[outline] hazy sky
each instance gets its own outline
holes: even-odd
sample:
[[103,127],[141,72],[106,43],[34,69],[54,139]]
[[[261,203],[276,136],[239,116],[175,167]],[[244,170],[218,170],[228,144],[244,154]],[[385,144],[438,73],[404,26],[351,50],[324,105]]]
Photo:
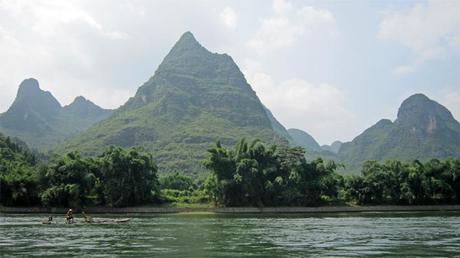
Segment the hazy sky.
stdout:
[[402,100],[414,93],[422,93],[448,107],[456,118],[460,119],[460,1],[298,1],[294,0],[214,1],[159,1],[145,0],[123,1],[102,0],[74,1],[24,1],[0,0],[0,112],[5,112],[14,99],[19,83],[26,78],[33,77],[39,80],[42,89],[51,91],[63,105],[68,104],[79,94],[106,108],[115,108],[123,104],[154,72],[161,61],[184,31],[191,31],[200,43],[213,52],[227,53],[233,57],[263,102],[286,127],[296,127],[307,131],[323,144],[337,140],[348,141],[381,118],[395,119],[398,107]]

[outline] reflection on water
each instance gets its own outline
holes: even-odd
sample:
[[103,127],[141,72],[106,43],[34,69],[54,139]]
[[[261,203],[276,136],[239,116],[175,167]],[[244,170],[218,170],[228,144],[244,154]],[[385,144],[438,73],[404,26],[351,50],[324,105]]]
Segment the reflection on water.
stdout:
[[134,216],[129,224],[105,225],[90,225],[84,224],[64,225],[62,219],[57,219],[60,224],[44,225],[39,223],[47,215],[10,215],[0,214],[0,256],[18,255],[23,256],[66,256],[70,255],[85,256],[144,256],[225,257],[254,256],[274,257],[325,256],[424,256],[428,257],[439,256],[460,256],[460,213],[408,213],[390,214],[386,213],[361,215],[353,214],[310,216],[312,215],[198,215],[183,214],[150,216]]

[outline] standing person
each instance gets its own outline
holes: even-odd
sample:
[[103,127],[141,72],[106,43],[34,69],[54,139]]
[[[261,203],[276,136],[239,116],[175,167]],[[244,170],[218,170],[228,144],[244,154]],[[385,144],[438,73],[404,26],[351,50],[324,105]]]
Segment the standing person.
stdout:
[[73,212],[71,208],[67,211],[66,216],[66,223],[69,224],[74,223],[73,216]]

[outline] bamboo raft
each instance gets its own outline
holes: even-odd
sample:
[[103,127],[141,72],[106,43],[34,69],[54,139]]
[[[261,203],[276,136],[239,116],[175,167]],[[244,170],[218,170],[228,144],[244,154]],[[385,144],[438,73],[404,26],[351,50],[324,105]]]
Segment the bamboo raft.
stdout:
[[[125,218],[121,219],[110,219],[92,220],[94,219],[88,220],[84,220],[80,222],[74,221],[70,223],[69,223],[65,221],[64,224],[123,224],[127,223],[132,219],[128,218]],[[48,220],[44,220],[43,219],[42,224],[62,224],[60,223]]]

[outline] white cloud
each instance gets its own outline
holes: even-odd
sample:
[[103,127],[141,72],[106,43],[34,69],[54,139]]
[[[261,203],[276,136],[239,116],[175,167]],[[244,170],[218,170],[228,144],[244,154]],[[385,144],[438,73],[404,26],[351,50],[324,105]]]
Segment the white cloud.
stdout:
[[220,16],[219,16],[221,20],[225,26],[231,29],[235,29],[237,25],[237,18],[238,18],[236,13],[232,8],[227,6],[223,10],[220,14]]
[[460,51],[460,1],[431,0],[425,3],[417,3],[411,8],[407,10],[399,10],[387,11],[382,17],[378,34],[379,38],[392,41],[397,42],[412,50],[416,56],[413,64],[405,65],[396,69],[394,73],[401,74],[406,74],[413,71],[421,64],[426,61],[441,57],[453,51],[456,52]]
[[415,72],[418,65],[419,64],[414,64],[410,65],[401,65],[395,68],[393,72],[397,75],[406,75],[411,74]]
[[[156,67],[182,33],[188,30],[209,32],[212,38],[218,38],[215,28],[222,28],[219,17],[212,8],[206,8],[210,4],[205,2],[196,3],[170,0],[166,1],[119,1],[115,2],[108,0],[93,1],[89,0],[62,1],[44,0],[29,1],[23,0],[0,0],[0,71],[0,112],[5,111],[13,101],[18,85],[23,79],[33,77],[38,79],[42,88],[50,91],[64,104],[70,103],[77,95],[84,95],[103,107],[114,108],[122,104],[135,93],[138,87],[154,73]],[[226,9],[217,4],[216,10]]]
[[[253,87],[261,101],[268,107],[279,121],[288,128],[298,128],[306,131],[321,143],[330,143],[338,139],[349,139],[355,136],[354,126],[355,118],[354,114],[347,109],[346,104],[346,95],[338,88],[326,83],[312,83],[302,79],[295,78],[277,82],[269,75],[263,72],[248,72],[246,69],[248,80]],[[248,64],[255,68],[258,64]]]
[[[48,1],[44,0],[32,1],[19,1],[0,1],[0,55],[2,59],[0,68],[3,72],[0,78],[0,88],[2,92],[2,97],[9,101],[2,101],[0,107],[2,111],[6,110],[14,98],[19,83],[25,78],[34,77],[39,80],[42,88],[49,90],[64,103],[69,103],[77,94],[90,97],[95,87],[101,87],[100,82],[95,82],[96,75],[104,70],[98,63],[98,57],[91,52],[102,42],[106,44],[127,39],[127,34],[121,31],[109,29],[100,22],[85,8],[82,2],[72,1]],[[105,92],[96,98],[96,102],[101,105],[113,107],[122,104],[109,102]],[[113,93],[117,89],[109,89],[113,85],[108,85],[109,91]],[[83,89],[89,87],[89,92]],[[126,94],[125,100],[130,96]]]
[[247,45],[256,51],[260,54],[264,54],[268,52],[293,46],[301,36],[311,34],[315,32],[334,34],[335,33],[331,27],[335,22],[335,19],[333,15],[330,11],[316,8],[311,6],[305,6],[298,8],[294,8],[292,4],[285,0],[274,0],[272,7],[274,13],[271,17],[261,20],[261,26],[255,34],[255,36],[248,41]]
[[127,34],[117,31],[111,31],[107,30],[88,12],[74,1],[54,1],[44,0],[30,1],[18,0],[13,2],[6,1],[0,2],[0,9],[3,11],[9,12],[9,15],[27,15],[29,19],[20,19],[24,24],[28,24],[33,32],[37,33],[44,37],[53,35],[58,27],[76,22],[85,24],[91,28],[110,38],[117,39],[122,39],[127,37]]

